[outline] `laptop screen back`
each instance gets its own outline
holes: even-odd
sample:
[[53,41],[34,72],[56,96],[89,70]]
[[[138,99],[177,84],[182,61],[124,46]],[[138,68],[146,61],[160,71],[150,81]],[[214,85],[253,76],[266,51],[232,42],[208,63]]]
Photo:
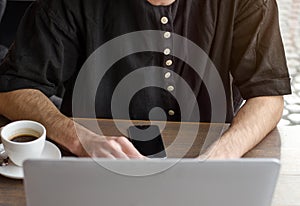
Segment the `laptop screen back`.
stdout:
[[200,161],[192,159],[178,160],[174,159],[141,161],[142,160],[115,160],[99,159],[95,160],[89,159],[64,159],[60,160],[29,160],[24,163],[25,189],[28,206],[51,206],[55,205],[68,206],[101,206],[167,206],[181,206],[185,205],[192,206],[200,205],[209,206],[270,206],[280,167],[278,161],[270,159],[247,159],[224,161]]

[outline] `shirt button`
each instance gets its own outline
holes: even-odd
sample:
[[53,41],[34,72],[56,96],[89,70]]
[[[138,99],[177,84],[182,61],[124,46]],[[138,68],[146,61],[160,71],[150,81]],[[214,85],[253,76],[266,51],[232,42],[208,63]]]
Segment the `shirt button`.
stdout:
[[175,112],[173,110],[169,110],[168,113],[170,116],[174,116],[175,114]]
[[173,61],[171,60],[167,60],[166,63],[167,66],[172,66],[173,65]]
[[169,92],[173,92],[175,90],[174,86],[168,86],[167,89]]
[[165,32],[164,34],[164,38],[167,39],[169,39],[171,37],[171,33],[169,32]]
[[165,56],[166,55],[169,55],[171,52],[172,51],[168,48],[167,47],[164,51]]
[[162,25],[163,24],[167,24],[169,20],[168,19],[167,17],[162,17],[161,20]]
[[165,75],[165,79],[169,79],[171,76],[171,72],[166,72]]

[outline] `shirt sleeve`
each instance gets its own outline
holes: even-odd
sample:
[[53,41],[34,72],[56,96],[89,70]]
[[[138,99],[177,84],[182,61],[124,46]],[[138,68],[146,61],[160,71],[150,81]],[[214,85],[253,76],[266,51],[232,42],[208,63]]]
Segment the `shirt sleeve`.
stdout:
[[240,4],[237,8],[237,14],[235,18],[230,68],[234,79],[234,83],[239,89],[244,99],[260,96],[272,96],[290,94],[291,92],[290,80],[286,64],[286,60],[282,41],[279,27],[278,10],[276,0],[241,0]]
[[75,72],[76,64],[76,60],[78,56],[78,50],[74,40],[73,32],[68,30],[67,26],[63,25],[63,21],[59,21],[52,10],[42,3],[47,1],[35,1],[27,10],[18,28],[15,41],[12,45],[6,58],[0,68],[0,92],[6,92],[21,89],[38,89],[48,96],[56,94],[58,87],[61,86],[63,81],[64,81]]

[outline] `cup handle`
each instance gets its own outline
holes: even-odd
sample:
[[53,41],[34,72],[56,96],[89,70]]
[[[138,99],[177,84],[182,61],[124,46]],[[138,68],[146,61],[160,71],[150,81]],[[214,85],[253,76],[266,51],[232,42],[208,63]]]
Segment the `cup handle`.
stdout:
[[[0,144],[0,157],[4,157],[7,156],[5,151],[4,148],[3,144],[1,142]],[[1,134],[2,128],[4,127],[0,127],[0,134]],[[1,139],[1,136],[0,137]]]
[[7,158],[7,154],[4,149],[4,147],[2,143],[0,143],[0,157],[3,158]]
[[0,145],[2,145],[1,140],[2,136],[1,138],[1,132],[3,128],[4,127],[0,127]]

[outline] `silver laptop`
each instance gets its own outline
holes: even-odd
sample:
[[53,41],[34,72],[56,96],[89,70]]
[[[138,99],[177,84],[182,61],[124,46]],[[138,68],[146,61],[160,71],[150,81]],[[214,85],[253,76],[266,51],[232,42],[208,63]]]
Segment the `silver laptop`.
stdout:
[[27,202],[28,206],[151,206],[240,206],[270,206],[280,167],[278,160],[272,159],[248,159],[217,161],[201,161],[193,159],[157,159],[144,161],[140,160],[119,160],[97,159],[76,159],[49,160],[27,160],[24,165],[24,179]]

